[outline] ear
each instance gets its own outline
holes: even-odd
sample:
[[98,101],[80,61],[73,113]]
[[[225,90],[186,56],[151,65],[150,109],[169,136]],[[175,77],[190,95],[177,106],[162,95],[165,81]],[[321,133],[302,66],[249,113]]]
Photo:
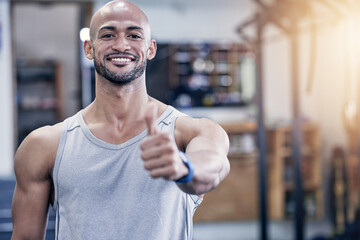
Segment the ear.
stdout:
[[147,59],[150,60],[154,58],[156,54],[157,49],[157,45],[155,40],[151,40],[150,45],[148,50],[148,54]]
[[93,58],[93,48],[92,44],[90,40],[85,40],[84,43],[84,50],[86,57],[90,60],[94,59]]

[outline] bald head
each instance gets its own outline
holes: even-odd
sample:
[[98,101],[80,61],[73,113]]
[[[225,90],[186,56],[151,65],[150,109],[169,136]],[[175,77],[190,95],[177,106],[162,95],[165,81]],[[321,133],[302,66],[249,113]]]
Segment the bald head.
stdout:
[[128,1],[124,0],[116,0],[110,2],[106,4],[97,11],[96,11],[91,20],[90,25],[90,38],[92,42],[95,38],[96,39],[98,32],[105,25],[111,25],[112,22],[123,22],[129,24],[133,24],[135,28],[135,26],[142,28],[146,36],[150,39],[150,28],[148,19],[144,12],[138,7],[134,4]]

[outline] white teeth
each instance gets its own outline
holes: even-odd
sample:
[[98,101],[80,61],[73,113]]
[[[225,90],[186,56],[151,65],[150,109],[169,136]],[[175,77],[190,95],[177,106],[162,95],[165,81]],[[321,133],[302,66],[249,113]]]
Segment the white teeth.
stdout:
[[113,58],[112,60],[119,62],[129,62],[132,60],[128,58]]

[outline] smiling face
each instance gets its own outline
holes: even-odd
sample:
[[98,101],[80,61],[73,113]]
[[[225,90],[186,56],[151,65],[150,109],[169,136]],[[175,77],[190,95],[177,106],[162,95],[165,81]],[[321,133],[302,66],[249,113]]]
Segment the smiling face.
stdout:
[[146,62],[154,57],[156,52],[156,45],[155,41],[150,39],[150,27],[146,16],[138,7],[131,3],[126,1],[114,1],[107,4],[94,14],[90,26],[90,41],[85,41],[84,46],[85,52],[88,59],[93,59],[97,75],[114,83],[120,85],[127,84],[141,77],[145,79],[145,74]]

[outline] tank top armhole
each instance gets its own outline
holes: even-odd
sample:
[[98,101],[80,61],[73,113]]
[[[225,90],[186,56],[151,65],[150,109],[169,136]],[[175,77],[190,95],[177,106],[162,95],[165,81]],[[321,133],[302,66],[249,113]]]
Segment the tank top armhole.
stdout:
[[179,111],[175,109],[174,111],[176,112],[175,116],[174,117],[174,124],[172,124],[171,129],[171,131],[173,135],[176,145],[177,143],[175,136],[175,133],[176,123],[179,117],[188,116],[188,115]]
[[58,203],[58,194],[59,196],[58,187],[58,173],[60,166],[64,149],[65,148],[66,140],[68,129],[69,119],[65,119],[63,123],[62,130],[59,143],[55,161],[54,165],[53,174],[54,194],[55,192],[53,207],[55,211],[57,211]]

